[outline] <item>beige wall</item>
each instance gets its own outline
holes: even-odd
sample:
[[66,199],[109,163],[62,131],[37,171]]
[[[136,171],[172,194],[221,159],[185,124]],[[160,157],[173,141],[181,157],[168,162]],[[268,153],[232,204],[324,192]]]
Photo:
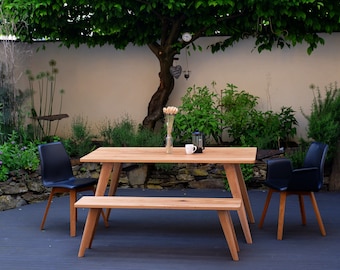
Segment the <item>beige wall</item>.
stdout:
[[[182,75],[176,82],[174,90],[169,101],[169,105],[180,105],[180,99],[184,94],[187,88],[194,85],[200,86],[209,85],[215,80],[217,90],[224,88],[227,83],[232,83],[252,94],[260,97],[260,107],[265,110],[270,109],[277,111],[283,106],[291,106],[296,112],[296,116],[299,123],[298,136],[305,136],[306,122],[299,109],[309,113],[313,96],[309,87],[312,83],[319,86],[323,90],[325,86],[338,80],[340,72],[340,55],[338,51],[340,43],[340,34],[326,35],[326,44],[320,47],[311,55],[306,54],[306,45],[299,45],[290,49],[274,49],[270,52],[259,53],[253,49],[254,40],[242,41],[224,52],[212,54],[206,49],[207,45],[217,39],[201,38],[198,43],[203,48],[202,52],[189,50],[188,63],[191,72],[190,77],[187,81]],[[159,68],[157,60],[147,47],[137,47],[129,46],[123,51],[118,51],[110,46],[91,48],[82,45],[79,49],[60,47],[56,44],[46,44],[46,50],[34,51],[43,44],[35,44],[32,49],[33,54],[21,68],[25,69],[29,68],[35,73],[46,70],[50,59],[56,59],[59,70],[57,85],[58,89],[65,89],[63,108],[63,113],[69,114],[70,118],[61,121],[59,131],[60,135],[67,133],[70,127],[72,117],[80,115],[85,116],[95,132],[97,127],[108,119],[115,120],[127,114],[138,123],[141,123],[147,112],[148,102],[158,86],[158,75]],[[185,54],[183,50],[175,64],[180,64],[185,71],[187,67]],[[23,76],[20,82],[22,88],[27,87],[27,79]]]

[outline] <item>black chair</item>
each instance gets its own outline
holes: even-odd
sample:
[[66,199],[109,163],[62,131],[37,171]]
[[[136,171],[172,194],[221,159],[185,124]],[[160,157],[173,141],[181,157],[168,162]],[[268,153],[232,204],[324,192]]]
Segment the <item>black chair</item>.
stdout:
[[307,195],[310,197],[321,233],[324,237],[326,233],[314,194],[322,188],[323,182],[325,160],[328,149],[328,145],[320,142],[312,142],[306,154],[302,168],[297,169],[293,169],[291,160],[284,158],[273,159],[267,161],[267,174],[265,184],[269,189],[263,211],[259,224],[259,228],[262,228],[268,208],[273,192],[280,192],[280,201],[278,223],[277,239],[282,241],[286,199],[288,195],[298,195],[300,207],[300,211],[303,225],[306,225],[306,217],[303,196]]
[[41,164],[41,175],[43,183],[45,187],[51,188],[51,193],[50,193],[45,211],[41,224],[40,229],[43,230],[46,218],[54,195],[60,193],[70,193],[70,199],[69,206],[70,210],[70,236],[76,236],[77,209],[73,206],[77,199],[77,192],[92,190],[95,193],[95,186],[97,182],[97,179],[91,178],[78,178],[74,177],[70,159],[62,143],[60,142],[54,142],[52,143],[43,144],[38,146]]

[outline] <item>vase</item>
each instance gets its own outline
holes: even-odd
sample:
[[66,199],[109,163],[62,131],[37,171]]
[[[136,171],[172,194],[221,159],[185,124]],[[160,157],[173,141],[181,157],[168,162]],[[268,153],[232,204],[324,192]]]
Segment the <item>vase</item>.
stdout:
[[171,154],[173,149],[173,138],[171,136],[167,136],[166,139],[166,145],[165,143],[166,152],[167,154]]
[[172,134],[174,119],[175,115],[173,114],[166,114],[165,117],[165,121],[167,133],[165,145],[166,151],[168,154],[172,153],[173,145],[173,141]]

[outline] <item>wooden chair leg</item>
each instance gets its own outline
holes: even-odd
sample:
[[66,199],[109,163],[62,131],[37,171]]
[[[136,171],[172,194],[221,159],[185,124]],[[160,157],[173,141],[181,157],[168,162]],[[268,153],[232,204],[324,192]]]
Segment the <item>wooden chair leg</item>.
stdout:
[[262,228],[264,221],[269,205],[273,192],[273,190],[271,189],[269,189],[266,199],[266,200],[262,214],[261,219],[260,219],[258,227],[261,228]]
[[280,193],[280,201],[279,210],[278,225],[277,238],[278,240],[282,240],[283,236],[284,217],[285,213],[285,209],[287,194],[287,192],[283,192],[285,191],[281,192]]
[[42,221],[40,226],[40,230],[43,230],[44,229],[44,225],[47,217],[50,206],[55,193],[55,191],[53,187],[49,196],[47,204],[45,210]]
[[311,192],[310,195],[310,197],[314,210],[317,220],[320,230],[322,236],[326,236],[326,233],[324,225],[319,210],[315,197],[314,192]]
[[303,226],[304,225],[306,225],[306,215],[305,211],[304,200],[303,195],[299,194],[298,193],[299,202],[301,217]]
[[72,237],[76,236],[76,232],[77,214],[77,210],[74,206],[75,203],[77,199],[77,191],[75,190],[70,190],[70,236]]

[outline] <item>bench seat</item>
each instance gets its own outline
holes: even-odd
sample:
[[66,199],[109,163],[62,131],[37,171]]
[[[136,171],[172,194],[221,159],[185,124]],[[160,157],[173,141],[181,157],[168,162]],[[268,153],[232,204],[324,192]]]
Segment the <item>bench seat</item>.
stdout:
[[[242,200],[239,198],[207,198],[185,197],[141,197],[119,196],[84,196],[75,203],[75,208],[104,209],[102,208],[111,209],[153,209],[176,210],[214,210],[218,212],[219,219],[233,260],[239,260],[238,254],[239,248],[232,220],[229,211],[239,211],[242,205]],[[78,255],[80,257],[84,256],[84,251],[80,249]]]

